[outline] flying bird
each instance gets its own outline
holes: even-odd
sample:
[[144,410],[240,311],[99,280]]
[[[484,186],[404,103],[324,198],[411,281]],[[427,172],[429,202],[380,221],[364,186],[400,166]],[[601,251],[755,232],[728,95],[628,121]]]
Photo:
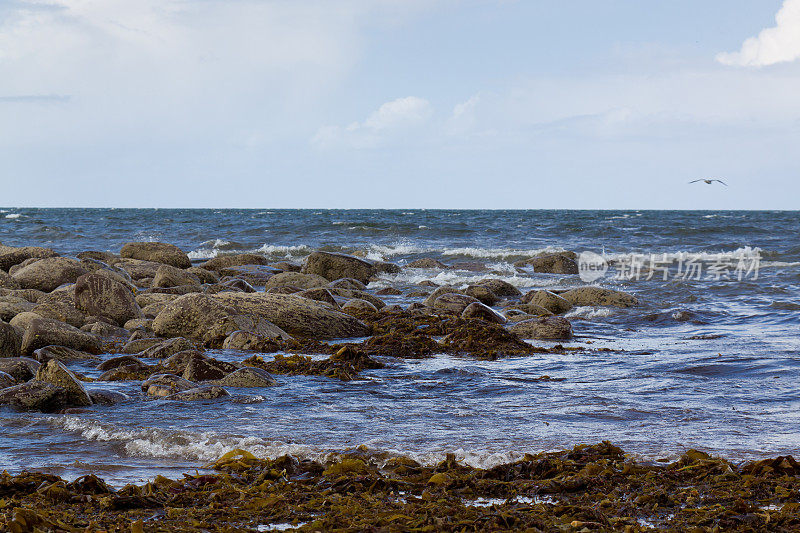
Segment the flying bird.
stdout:
[[718,182],[722,184],[723,185],[728,186],[726,183],[719,179],[698,179],[688,182],[690,184],[692,183],[703,182],[707,184],[711,184],[714,182]]

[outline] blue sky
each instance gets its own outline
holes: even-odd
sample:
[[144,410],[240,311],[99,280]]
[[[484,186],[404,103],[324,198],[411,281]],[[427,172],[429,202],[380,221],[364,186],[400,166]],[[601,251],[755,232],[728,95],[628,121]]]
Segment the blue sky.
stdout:
[[[797,209],[800,191],[800,0],[615,1],[299,0],[269,1],[107,0],[0,1],[0,206],[301,207]],[[721,176],[731,187],[686,184],[691,179]]]

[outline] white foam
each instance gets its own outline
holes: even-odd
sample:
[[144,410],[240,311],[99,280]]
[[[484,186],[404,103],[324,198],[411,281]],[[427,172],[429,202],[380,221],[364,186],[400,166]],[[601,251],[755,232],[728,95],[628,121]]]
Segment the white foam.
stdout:
[[570,318],[582,318],[586,319],[603,318],[611,316],[613,313],[613,309],[605,307],[580,306],[572,309],[563,316]]
[[697,261],[707,262],[736,260],[740,258],[753,259],[761,255],[763,249],[756,247],[744,246],[728,252],[718,252],[702,251],[696,252],[685,251],[650,253],[634,253],[630,252],[618,253],[607,253],[602,256],[607,260],[628,261],[644,256],[649,260],[652,254],[653,259],[659,261],[664,260],[672,262],[679,261],[684,261],[690,258]]
[[22,217],[24,215],[22,215],[18,213],[10,213],[12,214],[8,214],[4,217],[7,219],[17,219]]
[[263,244],[262,246],[254,250],[255,253],[261,253],[270,256],[281,256],[287,258],[309,255],[314,249],[304,244],[296,245],[277,245]]
[[479,248],[473,247],[447,248],[442,251],[442,255],[449,256],[465,256],[469,257],[490,259],[495,258],[499,259],[511,257],[532,257],[544,253],[552,253],[565,251],[565,248],[548,246],[544,248],[534,249],[493,248]]
[[429,280],[441,285],[453,286],[462,289],[487,278],[500,279],[518,288],[545,287],[559,284],[561,280],[555,277],[541,278],[533,278],[515,273],[506,275],[487,272],[478,273],[464,270],[408,269],[410,270],[394,274],[383,273],[378,275],[377,279],[369,283],[368,288],[377,289],[402,285],[416,285],[424,281]]

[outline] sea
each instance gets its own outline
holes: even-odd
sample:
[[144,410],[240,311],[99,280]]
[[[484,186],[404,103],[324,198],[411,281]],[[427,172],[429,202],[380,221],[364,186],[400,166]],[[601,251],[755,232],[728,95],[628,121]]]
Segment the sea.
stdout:
[[[379,457],[403,455],[431,464],[451,453],[466,464],[485,467],[519,459],[524,453],[563,449],[607,439],[641,461],[672,460],[692,447],[736,461],[789,454],[800,458],[800,211],[499,211],[435,210],[37,209],[0,207],[0,243],[50,247],[66,256],[90,249],[117,252],[128,241],[162,241],[179,245],[196,264],[223,253],[251,252],[276,260],[301,261],[314,250],[345,252],[405,265],[419,258],[433,257],[449,266],[442,269],[405,268],[400,273],[382,274],[368,285],[370,291],[397,286],[404,295],[382,297],[389,304],[407,305],[416,300],[405,295],[426,280],[462,288],[486,278],[501,278],[524,292],[535,289],[562,290],[591,284],[632,292],[641,302],[633,308],[577,307],[568,312],[576,337],[563,345],[581,350],[484,361],[466,356],[441,355],[419,360],[384,357],[385,369],[364,371],[359,380],[341,381],[323,377],[277,376],[278,387],[232,390],[230,398],[196,403],[145,399],[137,382],[87,383],[87,387],[122,391],[132,399],[113,406],[96,406],[75,414],[40,414],[0,408],[0,470],[45,470],[72,479],[92,472],[117,486],[204,469],[229,450],[239,447],[264,458],[289,454],[319,460],[363,445]],[[601,264],[578,275],[544,274],[514,264],[538,253],[570,250]],[[209,355],[234,362],[246,354],[214,350]],[[89,377],[100,374],[91,365],[71,365]]]

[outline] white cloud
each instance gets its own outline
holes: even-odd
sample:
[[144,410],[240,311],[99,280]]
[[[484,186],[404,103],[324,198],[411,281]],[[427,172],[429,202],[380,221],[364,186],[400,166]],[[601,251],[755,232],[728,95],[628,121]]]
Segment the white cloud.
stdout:
[[800,0],[785,0],[781,8],[776,15],[776,26],[764,29],[756,37],[752,37],[746,40],[738,52],[717,54],[716,60],[725,65],[758,67],[793,61],[800,58]]
[[399,138],[427,123],[433,115],[433,107],[428,100],[413,96],[409,96],[390,101],[383,104],[362,122],[354,122],[345,127],[335,126],[326,126],[319,129],[312,139],[312,144],[318,147],[325,148],[337,146],[347,146],[355,148],[368,148],[377,146],[389,140]]

